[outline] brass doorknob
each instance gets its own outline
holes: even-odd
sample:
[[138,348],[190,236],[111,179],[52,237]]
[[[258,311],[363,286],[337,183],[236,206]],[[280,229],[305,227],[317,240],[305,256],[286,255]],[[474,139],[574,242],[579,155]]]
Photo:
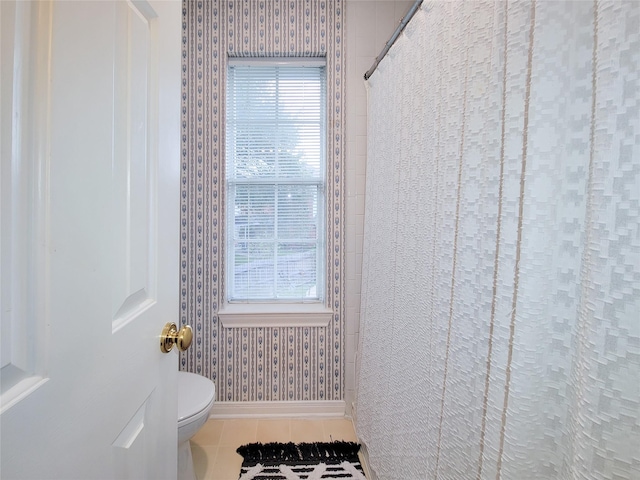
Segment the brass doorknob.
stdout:
[[175,344],[180,351],[185,351],[190,345],[192,341],[193,335],[192,329],[189,325],[185,325],[178,331],[176,324],[172,322],[168,322],[163,329],[160,339],[160,348],[163,353],[169,353]]

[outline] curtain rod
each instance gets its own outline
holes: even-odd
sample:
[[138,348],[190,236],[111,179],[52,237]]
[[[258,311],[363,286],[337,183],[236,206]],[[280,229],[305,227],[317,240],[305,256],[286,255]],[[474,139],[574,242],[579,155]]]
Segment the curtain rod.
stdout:
[[380,62],[385,56],[398,37],[402,32],[407,24],[411,19],[424,0],[415,0],[415,2],[401,21],[389,40],[385,45],[383,49],[376,59],[371,67],[364,75],[364,79],[368,80],[374,72]]

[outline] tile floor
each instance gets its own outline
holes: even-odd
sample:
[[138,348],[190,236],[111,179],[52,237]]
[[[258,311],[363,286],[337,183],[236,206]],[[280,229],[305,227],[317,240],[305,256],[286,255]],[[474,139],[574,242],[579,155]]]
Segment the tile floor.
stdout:
[[242,458],[235,450],[241,445],[254,442],[305,442],[341,440],[357,441],[351,419],[342,418],[322,419],[252,419],[244,418],[242,419],[210,419],[192,439],[191,444],[195,472],[198,480],[238,480]]

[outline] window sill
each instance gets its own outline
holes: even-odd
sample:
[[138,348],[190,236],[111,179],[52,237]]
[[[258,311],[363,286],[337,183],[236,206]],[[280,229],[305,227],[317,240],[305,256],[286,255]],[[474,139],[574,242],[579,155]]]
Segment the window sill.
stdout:
[[248,328],[271,327],[327,327],[333,316],[333,311],[320,303],[306,304],[302,303],[296,304],[281,304],[227,304],[222,306],[218,312],[218,316],[223,326],[227,328],[236,328],[241,327]]

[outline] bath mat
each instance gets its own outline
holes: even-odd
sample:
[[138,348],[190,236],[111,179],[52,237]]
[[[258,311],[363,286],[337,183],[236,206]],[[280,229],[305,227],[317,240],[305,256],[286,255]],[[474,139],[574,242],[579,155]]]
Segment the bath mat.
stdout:
[[358,457],[359,443],[336,441],[332,442],[302,443],[298,444],[290,443],[253,443],[239,447],[236,452],[244,458],[242,465],[239,480],[320,480],[335,479],[346,480],[350,479],[361,480],[366,480],[363,470]]

